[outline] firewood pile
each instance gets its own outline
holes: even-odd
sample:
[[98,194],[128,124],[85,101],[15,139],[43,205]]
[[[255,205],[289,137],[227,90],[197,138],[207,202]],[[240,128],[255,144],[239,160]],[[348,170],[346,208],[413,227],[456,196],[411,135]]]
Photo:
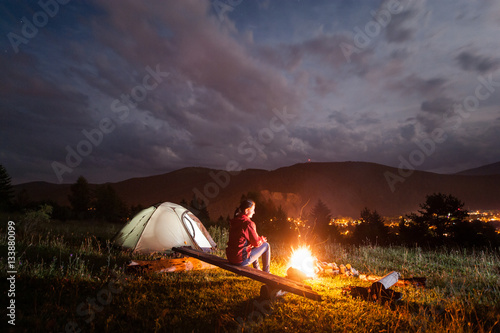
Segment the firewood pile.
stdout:
[[344,264],[337,265],[334,261],[333,263],[322,262],[318,260],[316,264],[316,268],[318,272],[318,275],[343,275],[347,277],[359,277],[360,273],[353,267],[349,264],[344,265]]
[[[345,265],[343,264],[337,265],[335,262],[331,263],[323,262],[318,260],[316,263],[317,276],[322,276],[337,275],[347,277],[358,278],[363,281],[374,282],[378,281],[383,277],[379,276],[366,274],[362,274],[357,270],[349,263]],[[426,283],[426,277],[411,277],[409,278],[401,278],[397,280],[394,284],[396,286],[405,286],[424,287],[425,289]]]

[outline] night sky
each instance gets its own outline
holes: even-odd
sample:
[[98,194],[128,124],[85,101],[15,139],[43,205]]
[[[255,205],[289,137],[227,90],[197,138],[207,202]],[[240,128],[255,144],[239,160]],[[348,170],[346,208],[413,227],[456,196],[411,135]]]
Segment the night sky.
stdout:
[[249,168],[273,169],[303,162],[367,161],[397,167],[404,162],[420,170],[449,173],[500,161],[500,2],[496,0],[392,1],[307,1],[199,0],[165,1],[78,1],[58,0],[24,1],[4,0],[0,2],[1,57],[0,62],[0,164],[5,166],[14,184],[40,180],[55,183],[73,183],[81,174],[90,182],[98,183],[159,174],[190,166],[198,166],[218,169]]

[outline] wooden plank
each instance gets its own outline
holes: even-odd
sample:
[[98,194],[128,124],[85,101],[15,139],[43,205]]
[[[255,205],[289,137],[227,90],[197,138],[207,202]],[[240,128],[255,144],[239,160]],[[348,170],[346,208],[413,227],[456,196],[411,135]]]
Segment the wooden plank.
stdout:
[[282,277],[258,270],[248,266],[239,266],[231,264],[225,259],[201,251],[195,250],[189,247],[174,247],[172,250],[179,253],[193,257],[232,272],[258,281],[266,284],[274,288],[290,292],[310,299],[319,301],[321,300],[321,296],[312,290],[310,286]]

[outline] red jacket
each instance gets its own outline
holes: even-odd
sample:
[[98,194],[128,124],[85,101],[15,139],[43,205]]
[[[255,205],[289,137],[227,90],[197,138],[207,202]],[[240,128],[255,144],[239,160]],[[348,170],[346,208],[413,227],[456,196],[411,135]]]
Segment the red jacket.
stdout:
[[264,241],[262,237],[257,234],[255,223],[249,219],[245,214],[238,215],[230,221],[229,238],[226,250],[226,254],[228,261],[234,264],[240,264],[243,260],[248,258],[252,248],[260,246]]

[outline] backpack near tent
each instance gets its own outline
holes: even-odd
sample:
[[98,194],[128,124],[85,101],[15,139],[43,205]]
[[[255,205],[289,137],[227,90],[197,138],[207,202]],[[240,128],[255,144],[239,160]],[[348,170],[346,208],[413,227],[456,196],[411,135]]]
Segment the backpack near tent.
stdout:
[[164,203],[152,206],[140,212],[121,229],[113,239],[114,244],[133,251],[143,253],[161,252],[170,251],[172,247],[189,246],[199,250],[207,251],[214,250],[217,246],[199,219],[187,209],[179,205],[165,201]]

